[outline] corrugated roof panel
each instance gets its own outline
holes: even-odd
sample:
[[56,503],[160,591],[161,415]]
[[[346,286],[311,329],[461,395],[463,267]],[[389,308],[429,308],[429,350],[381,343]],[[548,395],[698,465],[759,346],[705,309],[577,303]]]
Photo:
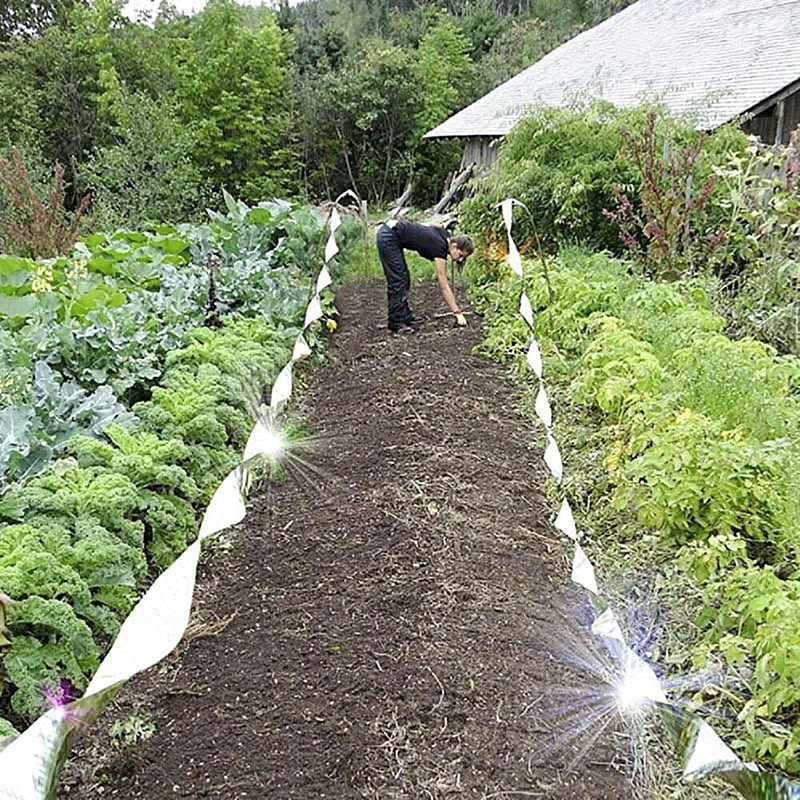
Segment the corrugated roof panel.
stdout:
[[660,97],[675,113],[695,113],[699,127],[713,128],[748,110],[800,78],[800,0],[640,0],[589,31],[583,32],[427,133],[426,137],[496,136],[506,134],[535,105],[565,107],[575,99],[601,98],[623,107],[635,105],[647,98]]

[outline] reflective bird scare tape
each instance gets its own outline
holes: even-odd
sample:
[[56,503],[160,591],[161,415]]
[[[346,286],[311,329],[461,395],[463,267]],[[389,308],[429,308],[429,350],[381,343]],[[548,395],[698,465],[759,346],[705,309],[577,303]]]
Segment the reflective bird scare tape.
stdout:
[[[246,497],[251,481],[250,466],[263,455],[269,456],[275,438],[268,424],[292,396],[292,366],[312,353],[304,335],[309,325],[323,317],[320,293],[332,283],[327,264],[339,252],[334,235],[342,220],[334,204],[330,217],[330,231],[325,250],[325,262],[314,284],[314,293],[307,307],[302,331],[297,336],[291,358],[280,372],[272,387],[269,408],[257,420],[247,442],[241,463],[220,483],[204,514],[197,539],[176,561],[155,580],[125,620],[110,650],[101,663],[82,697],[50,709],[0,752],[0,800],[54,800],[60,768],[66,758],[74,733],[95,719],[110,702],[123,684],[136,674],[151,667],[169,654],[181,641],[189,622],[202,541],[242,521],[246,513]],[[337,201],[350,194],[358,202],[354,193],[347,191]]]
[[[592,626],[592,632],[604,645],[619,663],[625,676],[634,676],[638,694],[658,710],[671,734],[683,763],[683,777],[689,780],[715,774],[737,789],[742,796],[751,800],[800,800],[800,786],[780,776],[763,773],[755,765],[743,763],[703,719],[668,700],[652,667],[627,645],[621,627],[607,601],[600,595],[593,565],[581,546],[574,518],[568,500],[564,497],[553,526],[575,543],[571,579],[585,589],[597,615]],[[545,429],[546,441],[543,459],[555,480],[560,486],[563,474],[561,454],[552,432],[552,412],[544,384],[541,352],[535,336],[535,316],[525,288],[523,266],[520,254],[512,236],[513,209],[516,204],[527,209],[524,204],[514,198],[507,198],[500,205],[508,236],[508,261],[521,283],[520,313],[531,329],[526,361],[540,382],[534,410]]]

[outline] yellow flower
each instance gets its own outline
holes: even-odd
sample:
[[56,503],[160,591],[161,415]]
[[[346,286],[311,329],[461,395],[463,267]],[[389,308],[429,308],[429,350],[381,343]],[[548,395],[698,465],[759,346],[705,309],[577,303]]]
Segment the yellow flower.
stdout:
[[336,330],[338,326],[336,321],[334,319],[330,318],[326,320],[326,326],[328,330],[328,331],[332,332]]

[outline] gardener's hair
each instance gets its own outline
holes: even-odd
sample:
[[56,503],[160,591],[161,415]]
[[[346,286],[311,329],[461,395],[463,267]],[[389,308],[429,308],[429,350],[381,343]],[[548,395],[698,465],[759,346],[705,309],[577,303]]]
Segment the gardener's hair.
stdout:
[[452,240],[460,250],[468,255],[472,254],[474,250],[474,245],[472,239],[466,235],[462,234],[451,238]]

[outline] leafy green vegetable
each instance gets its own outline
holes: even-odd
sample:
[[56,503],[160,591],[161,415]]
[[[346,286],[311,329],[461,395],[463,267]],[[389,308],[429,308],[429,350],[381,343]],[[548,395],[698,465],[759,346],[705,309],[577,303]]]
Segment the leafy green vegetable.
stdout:
[[43,708],[42,688],[56,683],[66,676],[78,689],[86,688],[88,677],[99,664],[99,653],[88,626],[77,618],[67,602],[33,596],[14,604],[10,610],[8,623],[13,635],[13,646],[2,658],[8,680],[17,687],[11,698],[11,706],[16,713],[27,716],[36,716]]

